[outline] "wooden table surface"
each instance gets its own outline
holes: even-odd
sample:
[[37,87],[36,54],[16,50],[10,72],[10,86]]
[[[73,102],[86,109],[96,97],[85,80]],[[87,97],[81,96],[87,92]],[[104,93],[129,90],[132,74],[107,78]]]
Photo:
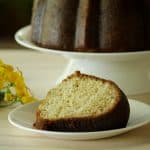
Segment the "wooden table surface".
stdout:
[[[117,136],[109,138],[89,141],[72,141],[58,140],[43,136],[34,134],[17,128],[13,126],[8,122],[7,117],[9,112],[14,109],[14,105],[6,108],[0,108],[0,150],[27,150],[25,149],[32,150],[70,150],[68,149],[77,150],[75,149],[82,150],[92,150],[96,149],[109,150],[109,149],[114,150],[150,150],[150,124],[144,126],[124,134]],[[53,86],[54,86],[55,82],[62,73],[64,68],[67,63],[67,60],[59,56],[53,56],[32,51],[20,49],[14,50],[0,49],[0,58],[4,60],[6,63],[11,64],[15,66],[20,68],[24,75],[27,84],[30,88],[35,96],[40,99],[44,98],[48,90]],[[130,98],[133,98],[146,103],[150,105],[150,93],[145,94],[131,96],[127,96]]]

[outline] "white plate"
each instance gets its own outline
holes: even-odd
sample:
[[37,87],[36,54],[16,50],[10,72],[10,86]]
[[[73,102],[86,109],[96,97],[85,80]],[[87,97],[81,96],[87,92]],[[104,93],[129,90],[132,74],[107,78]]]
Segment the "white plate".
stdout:
[[140,102],[133,100],[129,100],[131,112],[130,113],[130,117],[126,128],[117,129],[113,130],[104,131],[90,132],[60,132],[50,131],[40,130],[33,128],[33,124],[35,120],[35,112],[40,102],[39,101],[37,102],[27,104],[19,107],[15,109],[11,112],[9,113],[8,118],[9,122],[13,125],[21,129],[35,133],[36,133],[48,136],[52,138],[66,139],[71,140],[85,140],[98,139],[103,138],[110,137],[124,133],[134,129],[142,126],[149,123],[150,121],[150,106],[141,102]]
[[[137,51],[125,52],[112,52],[114,53],[105,52],[107,53],[103,52],[77,52],[70,50],[67,51],[63,50],[57,50],[48,48],[44,48],[39,46],[32,42],[31,37],[31,25],[28,25],[18,30],[15,35],[15,39],[17,42],[19,44],[23,46],[31,49],[37,51],[39,51],[50,54],[67,55],[76,56],[78,57],[82,55],[82,59],[83,57],[87,57],[89,56],[91,58],[93,56],[95,60],[95,56],[96,57],[100,58],[98,57],[104,58],[108,60],[114,58],[114,61],[116,58],[121,60],[126,56],[131,58],[128,59],[133,59],[133,55],[134,56],[139,57],[141,57],[141,55],[148,56],[146,55],[150,54],[150,50]],[[131,55],[132,57],[130,57]],[[121,58],[118,58],[119,57]]]

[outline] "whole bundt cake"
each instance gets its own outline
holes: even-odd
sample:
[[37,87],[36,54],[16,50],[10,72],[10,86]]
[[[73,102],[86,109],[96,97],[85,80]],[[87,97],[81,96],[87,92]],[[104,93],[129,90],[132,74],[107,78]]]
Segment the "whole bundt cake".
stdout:
[[74,51],[97,52],[111,52],[134,51],[143,50],[149,47],[147,45],[150,41],[150,32],[149,28],[150,20],[149,8],[150,4],[148,0],[90,0],[35,0],[34,2],[32,18],[32,41],[42,47],[63,50]]

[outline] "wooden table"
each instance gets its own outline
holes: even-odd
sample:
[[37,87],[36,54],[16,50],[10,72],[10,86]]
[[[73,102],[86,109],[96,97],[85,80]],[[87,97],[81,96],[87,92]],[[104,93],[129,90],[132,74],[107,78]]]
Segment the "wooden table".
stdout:
[[[7,118],[8,113],[15,107],[13,106],[5,108],[0,108],[0,150],[27,150],[25,149],[32,150],[66,150],[70,149],[74,150],[79,149],[84,150],[92,150],[96,149],[109,150],[109,149],[114,150],[150,150],[150,124],[144,126],[122,135],[116,136],[111,138],[89,141],[69,141],[52,139],[44,136],[35,135],[12,126],[8,121]],[[54,85],[56,80],[62,72],[67,62],[67,60],[61,57],[57,56],[53,56],[32,51],[20,49],[18,50],[12,50],[0,49],[0,56],[5,62],[13,65],[14,66],[19,67],[22,71],[24,75],[26,82],[28,86],[32,91],[34,95],[40,99],[44,98],[48,90]],[[129,98],[133,98],[144,102],[150,105],[150,93],[145,94],[132,96],[129,96]]]

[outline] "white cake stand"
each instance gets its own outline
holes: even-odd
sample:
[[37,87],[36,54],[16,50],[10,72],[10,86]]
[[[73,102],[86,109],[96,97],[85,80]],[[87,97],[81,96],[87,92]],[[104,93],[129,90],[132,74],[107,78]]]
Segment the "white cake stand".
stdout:
[[128,95],[132,95],[150,92],[150,51],[129,52],[117,53],[95,53],[73,52],[57,50],[42,48],[32,43],[30,36],[31,32],[31,28],[32,27],[28,26],[21,29],[15,34],[15,38],[18,43],[30,49],[42,52],[49,54],[61,55],[69,59],[69,62],[65,69],[65,70],[57,81],[56,83],[60,82],[63,79],[68,75],[72,73],[77,70],[79,70],[83,73],[85,73],[97,76],[115,81],[122,89]]

